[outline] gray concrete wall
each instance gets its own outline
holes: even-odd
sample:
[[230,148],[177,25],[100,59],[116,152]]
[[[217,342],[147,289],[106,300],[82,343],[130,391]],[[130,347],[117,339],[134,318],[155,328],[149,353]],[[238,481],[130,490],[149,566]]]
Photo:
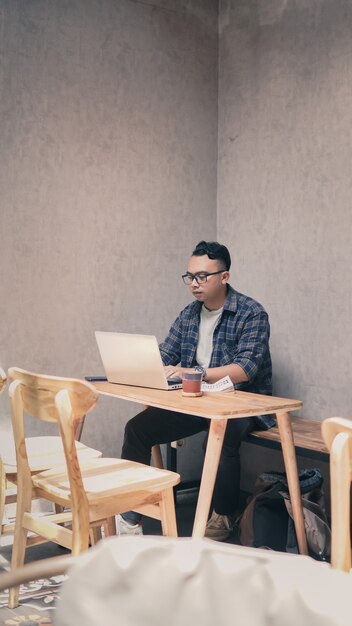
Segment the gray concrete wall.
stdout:
[[[40,372],[71,376],[103,373],[93,333],[95,329],[150,333],[162,339],[173,319],[190,298],[180,278],[194,245],[201,239],[216,237],[217,97],[217,2],[213,0],[155,0],[148,2],[117,0],[0,0],[0,161],[1,251],[0,360],[4,369],[14,365]],[[102,399],[94,413],[87,418],[83,440],[103,450],[105,454],[119,455],[124,422],[139,407]],[[1,398],[1,438],[9,431],[7,401]]]
[[[318,419],[334,415],[352,417],[352,396],[351,373],[352,336],[350,330],[352,306],[351,271],[352,97],[352,4],[346,0],[269,0],[262,2],[251,0],[222,0],[220,4],[218,216],[218,238],[229,244],[234,256],[233,276],[236,287],[261,301],[270,313],[272,332],[271,343],[274,371],[274,390],[276,394],[304,400],[303,416]],[[252,459],[261,453],[251,445],[251,460],[245,471],[257,471]]]

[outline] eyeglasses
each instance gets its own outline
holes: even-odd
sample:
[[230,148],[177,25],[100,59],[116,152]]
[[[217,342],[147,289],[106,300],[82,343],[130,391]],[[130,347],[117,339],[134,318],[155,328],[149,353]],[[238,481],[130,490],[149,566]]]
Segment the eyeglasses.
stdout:
[[213,272],[202,272],[195,274],[187,273],[184,275],[182,275],[183,282],[187,285],[191,285],[195,279],[197,283],[197,284],[206,283],[207,281],[208,276],[214,275],[222,273],[227,270],[219,270],[221,271]]

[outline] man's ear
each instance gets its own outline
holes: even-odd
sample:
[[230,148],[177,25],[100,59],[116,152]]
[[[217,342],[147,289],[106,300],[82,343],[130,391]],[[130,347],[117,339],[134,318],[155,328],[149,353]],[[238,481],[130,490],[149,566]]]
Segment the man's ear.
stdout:
[[230,275],[229,271],[224,271],[222,275],[222,284],[225,284],[229,281]]

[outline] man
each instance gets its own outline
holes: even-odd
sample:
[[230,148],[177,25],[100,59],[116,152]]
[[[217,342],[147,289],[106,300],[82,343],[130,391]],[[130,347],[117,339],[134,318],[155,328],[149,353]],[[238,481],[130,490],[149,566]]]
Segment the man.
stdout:
[[[228,375],[234,384],[235,388],[257,393],[271,394],[271,359],[269,349],[270,328],[267,313],[261,305],[252,299],[235,291],[229,284],[231,260],[228,249],[219,243],[201,241],[194,250],[188,264],[187,271],[182,277],[196,301],[188,305],[175,320],[165,340],[159,347],[167,376],[173,378],[195,369],[202,372],[203,378],[207,383],[213,383]],[[213,497],[214,509],[206,527],[206,536],[221,541],[227,539],[232,531],[234,517],[238,504],[240,489],[240,465],[239,450],[242,439],[257,425],[267,429],[275,423],[269,415],[256,418],[245,418],[228,421]],[[149,464],[153,445],[174,441],[208,429],[209,421],[203,418],[150,407],[129,421],[126,426],[122,454],[122,458]],[[128,512],[117,518],[118,532],[122,534],[141,534],[140,515],[134,512]]]

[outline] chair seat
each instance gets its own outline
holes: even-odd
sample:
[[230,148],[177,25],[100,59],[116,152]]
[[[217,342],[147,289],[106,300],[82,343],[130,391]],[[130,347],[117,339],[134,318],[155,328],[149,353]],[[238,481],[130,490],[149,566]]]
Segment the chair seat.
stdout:
[[[26,438],[26,446],[31,472],[39,472],[48,468],[56,466],[65,465],[65,459],[61,437],[57,436],[39,436]],[[80,462],[87,459],[102,457],[102,452],[89,447],[76,440],[76,448]],[[15,452],[14,450],[9,453],[2,455],[5,470],[6,474],[17,474],[17,466],[16,461]]]
[[[112,498],[126,494],[130,495],[134,492],[157,492],[166,487],[172,487],[178,483],[181,477],[176,473],[159,469],[134,462],[121,459],[109,458],[101,458],[99,459],[92,459],[86,462],[80,462],[80,466],[83,483],[89,504],[100,503],[104,499]],[[33,476],[33,484],[42,496],[44,492],[48,498],[63,501],[68,504],[71,498],[69,481],[66,467],[57,467],[39,473]]]

